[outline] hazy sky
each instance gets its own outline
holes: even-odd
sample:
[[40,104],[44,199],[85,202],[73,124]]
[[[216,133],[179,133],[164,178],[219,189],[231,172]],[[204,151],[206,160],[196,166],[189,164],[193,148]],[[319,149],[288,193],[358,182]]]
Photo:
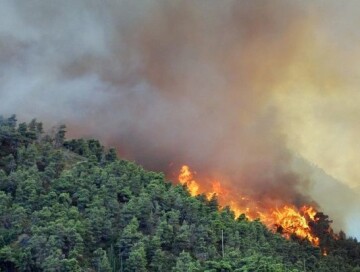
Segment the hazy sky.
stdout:
[[[6,115],[15,113],[22,119],[39,118],[50,126],[64,121],[68,125],[69,135],[96,137],[110,145],[115,145],[124,157],[134,159],[148,167],[165,171],[170,174],[182,163],[190,164],[205,176],[223,177],[230,187],[258,198],[298,204],[313,199],[351,234],[360,237],[359,207],[360,173],[357,162],[360,158],[360,145],[358,140],[360,112],[360,31],[360,1],[214,1],[160,1],[70,0],[66,1],[14,0],[0,0],[0,113]],[[338,198],[339,191],[326,179],[293,164],[297,157],[302,157],[342,183],[342,194],[348,199]]]

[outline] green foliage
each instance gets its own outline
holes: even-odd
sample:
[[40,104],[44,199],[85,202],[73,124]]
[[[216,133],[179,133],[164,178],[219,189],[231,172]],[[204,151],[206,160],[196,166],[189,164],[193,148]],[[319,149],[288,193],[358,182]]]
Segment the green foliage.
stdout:
[[[33,119],[29,124],[22,123],[17,126],[16,115],[9,118],[0,117],[0,271],[196,271],[359,271],[360,261],[360,247],[358,242],[342,233],[336,241],[328,232],[329,220],[325,215],[319,214],[319,220],[311,227],[322,238],[321,247],[329,252],[328,256],[323,257],[320,250],[303,241],[290,241],[268,231],[260,221],[249,221],[244,215],[234,220],[234,214],[227,208],[220,211],[216,196],[208,201],[205,196],[191,197],[185,187],[172,185],[166,182],[163,174],[146,171],[134,163],[118,159],[114,149],[106,150],[97,140],[65,140],[66,126],[60,126],[50,135],[43,135],[42,124]],[[224,248],[222,248],[222,232],[224,239]]]
[[190,272],[200,271],[200,266],[199,262],[194,261],[188,252],[182,251],[176,261],[176,265],[175,266],[172,270],[174,272],[185,272],[192,271]]
[[126,267],[127,267],[126,271],[133,272],[146,272],[147,270],[146,266],[147,266],[146,254],[145,253],[144,244],[140,242],[133,246],[129,255],[129,257],[126,263]]

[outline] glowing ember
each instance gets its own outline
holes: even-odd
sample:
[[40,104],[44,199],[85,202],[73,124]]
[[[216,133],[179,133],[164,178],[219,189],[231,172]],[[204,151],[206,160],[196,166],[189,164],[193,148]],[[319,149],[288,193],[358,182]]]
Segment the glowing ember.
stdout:
[[200,184],[195,181],[194,174],[187,165],[182,166],[178,179],[180,183],[187,186],[189,191],[192,196],[195,196],[201,193],[205,194],[208,200],[216,196],[221,206],[229,206],[237,218],[242,214],[244,214],[251,220],[258,218],[270,229],[281,233],[285,237],[289,239],[291,235],[295,235],[300,238],[307,239],[315,246],[319,246],[319,238],[313,235],[309,226],[309,222],[316,221],[315,217],[317,212],[312,206],[304,206],[299,209],[292,205],[285,205],[281,207],[263,207],[256,202],[245,196],[234,195],[218,181],[212,182],[212,190],[207,190],[200,187]]

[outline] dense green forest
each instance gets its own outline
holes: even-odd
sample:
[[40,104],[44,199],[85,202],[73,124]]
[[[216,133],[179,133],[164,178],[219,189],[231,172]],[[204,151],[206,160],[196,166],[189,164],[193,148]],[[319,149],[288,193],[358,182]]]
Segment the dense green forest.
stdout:
[[[191,197],[186,188],[166,181],[164,174],[147,171],[137,164],[117,158],[115,149],[106,150],[97,140],[85,139],[65,140],[66,126],[60,126],[45,136],[42,124],[34,120],[29,123],[18,123],[15,115],[7,118],[0,117],[0,271],[147,271],[338,271],[360,271],[360,245],[355,239],[347,238],[343,232],[336,239],[320,230],[327,228],[328,221],[326,216],[314,229],[321,238],[321,249],[294,237],[289,241],[279,234],[270,232],[259,220],[249,221],[244,215],[235,220],[233,212],[226,208],[219,210],[216,198],[207,201],[206,196]],[[323,256],[322,252],[326,248],[328,256]]]

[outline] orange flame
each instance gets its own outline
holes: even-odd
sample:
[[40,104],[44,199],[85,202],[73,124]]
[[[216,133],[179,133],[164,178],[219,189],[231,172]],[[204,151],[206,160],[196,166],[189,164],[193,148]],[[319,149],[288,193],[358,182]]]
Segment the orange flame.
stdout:
[[183,185],[185,185],[188,187],[189,191],[192,196],[196,196],[198,193],[199,186],[193,178],[193,174],[191,172],[189,167],[185,165],[181,167],[179,178],[179,182]]
[[296,207],[286,205],[281,208],[276,209],[266,216],[263,220],[268,226],[272,225],[278,228],[283,235],[288,238],[292,233],[299,237],[308,239],[312,244],[318,246],[319,244],[319,238],[313,235],[310,228],[308,223],[314,215],[313,212],[315,208],[303,206],[299,211]]
[[315,217],[317,212],[313,206],[303,206],[300,209],[292,205],[284,205],[281,207],[272,207],[268,208],[260,207],[257,202],[245,196],[234,196],[231,191],[223,187],[219,181],[212,181],[212,189],[210,192],[203,189],[194,179],[195,172],[191,172],[189,166],[183,164],[178,178],[180,183],[187,186],[189,191],[192,196],[195,196],[201,193],[205,194],[208,200],[215,196],[218,197],[219,204],[223,206],[229,206],[234,213],[236,218],[243,214],[251,220],[258,218],[270,229],[281,233],[285,237],[289,239],[291,235],[295,235],[300,238],[309,240],[313,245],[318,246],[320,241],[319,238],[312,234],[309,224],[310,221],[316,221]]

